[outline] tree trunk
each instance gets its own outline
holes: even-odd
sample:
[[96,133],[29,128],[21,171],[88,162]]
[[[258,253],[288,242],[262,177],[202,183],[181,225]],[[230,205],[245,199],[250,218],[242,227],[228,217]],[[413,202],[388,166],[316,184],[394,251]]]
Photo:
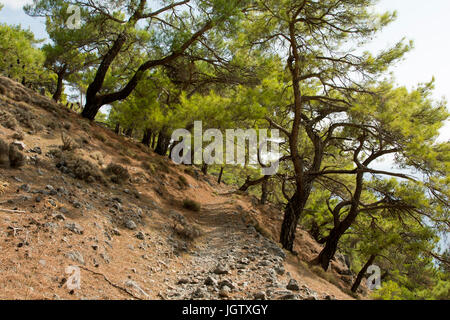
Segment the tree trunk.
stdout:
[[224,166],[222,166],[219,174],[218,180],[218,184],[221,184],[224,170]]
[[53,99],[56,103],[57,102],[61,99],[61,97],[63,90],[63,84],[64,76],[66,71],[64,67],[60,72],[58,72],[57,86],[54,94],[53,95]]
[[89,86],[86,93],[86,104],[81,116],[90,120],[94,120],[100,108],[102,107],[103,103],[102,99],[99,99],[98,94],[102,88],[106,75],[112,63],[119,53],[125,43],[127,38],[125,32],[121,33],[113,44],[113,45],[104,57],[96,73],[96,75],[93,81]]
[[265,176],[259,179],[251,181],[250,176],[248,176],[245,182],[239,189],[239,191],[246,192],[250,187],[255,186],[264,182],[265,180],[266,182],[269,178],[269,176]]
[[260,203],[263,205],[265,205],[267,201],[268,195],[268,179],[265,179],[262,183],[261,187],[261,191],[262,191]]
[[168,136],[164,129],[159,132],[158,139],[155,151],[158,154],[162,156],[166,156],[167,154],[171,138],[171,137]]
[[144,136],[143,134],[142,144],[143,144],[148,147],[150,147],[151,140],[152,136],[152,131],[151,129],[148,129],[144,130]]
[[201,170],[204,175],[207,175],[208,173],[208,166],[205,162],[202,166],[202,169]]
[[356,293],[361,283],[361,282],[365,275],[368,269],[373,263],[376,257],[374,254],[370,256],[370,257],[366,264],[365,264],[358,274],[356,279],[351,289],[351,291]]
[[120,133],[120,123],[116,123],[115,130],[115,132],[118,136]]
[[289,201],[286,207],[283,221],[281,230],[280,241],[284,249],[293,252],[294,243],[296,232],[297,225],[305,204],[303,202],[297,191]]
[[152,138],[152,139],[151,147],[154,151],[156,147],[156,143],[157,137],[156,133],[153,133]]
[[349,213],[345,219],[341,222],[334,226],[329,235],[326,242],[324,249],[320,253],[315,262],[321,265],[324,270],[327,271],[331,260],[333,259],[335,254],[337,250],[339,240],[345,233],[349,229],[356,219],[359,213],[359,206],[363,183],[363,172],[358,172],[356,179],[356,187],[355,192],[353,198],[353,202],[350,209]]
[[128,137],[131,137],[133,133],[133,128],[129,128],[125,131],[125,135]]

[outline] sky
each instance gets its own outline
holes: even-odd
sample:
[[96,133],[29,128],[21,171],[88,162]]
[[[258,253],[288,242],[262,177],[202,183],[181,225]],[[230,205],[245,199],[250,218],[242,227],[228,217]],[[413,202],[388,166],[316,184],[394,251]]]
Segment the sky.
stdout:
[[[397,20],[382,31],[368,48],[375,52],[394,44],[404,37],[408,40],[413,40],[416,48],[406,56],[405,60],[400,63],[392,70],[398,84],[411,88],[420,83],[430,81],[434,75],[436,81],[435,98],[440,100],[443,96],[450,100],[450,40],[447,33],[450,29],[450,20],[448,16],[450,9],[450,0],[380,0],[376,8],[378,12],[391,11],[396,11],[398,15]],[[29,17],[21,10],[24,4],[32,2],[31,0],[0,0],[4,7],[0,14],[0,23],[19,24],[26,28],[30,28],[35,34],[37,38],[46,38],[45,27],[43,19]],[[450,141],[450,122],[441,131],[440,141]]]

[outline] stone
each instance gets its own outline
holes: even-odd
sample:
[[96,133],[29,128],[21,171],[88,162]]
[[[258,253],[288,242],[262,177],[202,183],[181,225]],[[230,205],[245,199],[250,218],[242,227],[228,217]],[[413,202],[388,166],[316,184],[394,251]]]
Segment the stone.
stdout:
[[136,223],[132,220],[127,220],[125,224],[126,227],[131,230],[135,230],[137,227]]
[[213,287],[217,286],[217,281],[213,278],[210,276],[208,276],[205,280],[204,284],[208,286],[215,286]]
[[231,289],[234,289],[235,287],[233,283],[231,281],[227,280],[223,280],[218,283],[220,289],[221,288],[222,288],[226,286],[227,287]]
[[11,144],[14,145],[16,147],[17,147],[18,150],[22,151],[28,147],[22,142],[20,141],[15,141]]
[[186,278],[182,278],[178,280],[177,284],[180,285],[186,284],[190,283],[190,280]]
[[294,291],[299,291],[300,289],[300,288],[297,281],[294,279],[290,279],[290,280],[287,286],[285,287],[289,290]]
[[30,186],[28,184],[24,184],[20,186],[19,189],[25,192],[30,192],[31,190]]
[[213,271],[214,274],[220,275],[224,275],[229,274],[229,272],[226,266],[222,265],[217,265],[215,269]]
[[76,223],[67,223],[65,226],[65,228],[71,231],[76,234],[81,235],[84,233],[84,229],[81,226]]
[[55,213],[54,215],[53,213],[53,217],[55,220],[59,220],[63,221],[67,219],[66,218],[64,214],[60,213]]
[[141,240],[145,240],[145,236],[143,232],[139,232],[135,235],[137,239]]
[[285,271],[285,269],[283,265],[281,265],[277,267],[276,266],[275,271],[276,273],[281,276],[284,275]]
[[254,299],[257,300],[266,300],[266,293],[264,292],[258,292],[254,294]]
[[72,251],[68,253],[67,252],[66,257],[74,261],[75,262],[79,263],[84,265],[85,263],[84,259],[81,253],[77,251]]

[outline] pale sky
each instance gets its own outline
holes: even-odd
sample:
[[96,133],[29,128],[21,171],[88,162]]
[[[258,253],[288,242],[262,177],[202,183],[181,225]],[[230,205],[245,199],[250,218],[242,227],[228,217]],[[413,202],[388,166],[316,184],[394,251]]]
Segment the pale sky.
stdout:
[[[436,80],[435,98],[439,99],[443,97],[450,98],[450,40],[448,34],[450,30],[450,0],[381,0],[377,6],[377,11],[396,10],[398,14],[397,20],[383,31],[368,48],[375,52],[395,43],[404,37],[415,42],[415,49],[407,55],[405,60],[392,70],[399,85],[404,85],[410,88],[415,86],[419,83],[429,81],[434,76]],[[6,6],[0,13],[0,23],[19,24],[32,30],[38,38],[45,38],[46,34],[43,19],[30,18],[23,12],[22,7],[25,3],[31,2],[31,0],[0,0]],[[442,131],[440,141],[450,141],[450,122]]]

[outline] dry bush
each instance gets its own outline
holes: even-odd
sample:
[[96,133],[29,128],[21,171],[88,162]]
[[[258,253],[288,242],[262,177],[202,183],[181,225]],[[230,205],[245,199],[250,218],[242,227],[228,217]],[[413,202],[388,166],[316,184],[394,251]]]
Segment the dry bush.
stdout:
[[183,202],[183,208],[187,209],[191,211],[198,212],[201,210],[201,204],[191,199],[185,199]]
[[181,237],[187,240],[191,241],[201,236],[202,234],[200,229],[195,226],[187,224],[183,224],[185,225],[178,226],[178,225],[174,228],[176,233]]
[[18,122],[25,127],[34,131],[40,131],[42,128],[42,126],[38,125],[36,121],[36,116],[30,111],[28,106],[27,105],[23,103],[19,103],[17,108],[13,109],[13,113],[15,114],[15,117]]
[[63,144],[61,148],[62,148],[63,151],[72,151],[78,148],[79,147],[75,141],[68,135],[66,133],[62,132],[61,135],[61,139]]
[[16,140],[21,141],[23,141],[25,137],[25,134],[21,131],[17,131],[19,132],[15,132],[11,137]]
[[91,154],[90,153],[90,158],[96,161],[97,161],[97,162],[101,167],[104,163],[104,158],[102,153],[98,151],[96,152],[95,152]]
[[127,169],[120,165],[112,163],[111,162],[105,170],[106,175],[110,176],[110,178],[112,182],[120,184],[126,182],[130,179],[130,175]]
[[20,152],[16,145],[11,144],[9,147],[9,158],[10,166],[13,168],[19,168],[25,165],[26,161],[26,158],[24,154]]
[[94,132],[93,135],[94,138],[104,143],[107,139],[101,132]]
[[146,171],[148,171],[152,173],[155,173],[156,172],[154,164],[150,163],[146,161],[142,161],[141,163],[141,167]]
[[[103,182],[104,180],[100,171],[99,167],[89,161],[85,160],[80,156],[72,152],[60,152],[60,158],[57,167],[64,173],[70,174],[74,176],[74,178],[88,182],[92,182],[96,181]],[[55,156],[58,156],[58,153],[55,153]]]
[[180,175],[178,177],[178,183],[180,186],[181,187],[185,187],[189,186],[189,184],[187,180],[184,176]]
[[0,111],[0,124],[4,127],[9,129],[14,130],[16,129],[18,125],[17,121],[15,117],[9,113],[5,111]]
[[9,148],[7,143],[1,139],[0,140],[0,167],[3,168],[7,168],[9,165]]

